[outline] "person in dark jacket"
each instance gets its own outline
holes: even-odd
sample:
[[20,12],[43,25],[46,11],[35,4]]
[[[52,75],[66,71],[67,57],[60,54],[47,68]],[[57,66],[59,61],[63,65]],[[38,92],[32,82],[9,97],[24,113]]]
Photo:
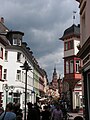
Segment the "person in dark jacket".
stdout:
[[33,106],[32,103],[28,102],[30,103],[27,104],[28,108],[27,120],[38,120],[38,112],[35,108],[31,107]]
[[41,116],[42,116],[42,120],[50,120],[51,114],[49,110],[48,111],[48,106],[44,106],[44,111],[42,111]]

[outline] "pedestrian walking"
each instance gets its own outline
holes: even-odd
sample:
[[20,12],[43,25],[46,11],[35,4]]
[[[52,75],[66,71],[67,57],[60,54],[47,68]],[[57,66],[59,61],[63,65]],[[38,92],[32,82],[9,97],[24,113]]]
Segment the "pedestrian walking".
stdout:
[[0,120],[16,120],[16,115],[13,111],[13,104],[12,103],[8,103],[6,106],[6,108],[5,112],[2,113],[0,117]]
[[2,107],[0,107],[0,115],[4,112],[4,108]]
[[51,114],[49,110],[48,111],[48,106],[44,106],[44,111],[41,112],[42,120],[50,120],[51,116]]
[[53,110],[52,115],[52,120],[62,120],[63,118],[63,114],[61,108],[60,110],[60,105],[57,105],[55,109]]
[[20,107],[20,103],[15,103],[14,107],[14,111],[16,115],[16,120],[22,120],[23,116],[22,109]]
[[40,120],[40,110],[38,105],[36,104],[38,103],[34,103],[34,109],[38,111],[37,112],[38,117],[37,115],[38,118],[36,119]]
[[29,102],[27,105],[28,105],[28,109],[27,120],[38,120],[38,112],[35,108],[31,107],[34,105],[33,104]]

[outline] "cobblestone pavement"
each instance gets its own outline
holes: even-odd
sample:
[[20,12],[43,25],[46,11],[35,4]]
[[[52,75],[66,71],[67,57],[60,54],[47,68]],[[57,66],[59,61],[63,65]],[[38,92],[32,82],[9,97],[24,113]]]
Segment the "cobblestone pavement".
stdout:
[[73,116],[68,118],[71,120],[75,120],[73,119],[77,116],[82,116],[83,118],[83,113],[81,112],[77,113],[67,113],[71,116]]

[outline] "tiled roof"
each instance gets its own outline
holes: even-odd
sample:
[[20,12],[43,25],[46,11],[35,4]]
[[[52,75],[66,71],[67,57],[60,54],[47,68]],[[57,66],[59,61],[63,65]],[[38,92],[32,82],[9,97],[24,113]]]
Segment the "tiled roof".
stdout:
[[63,36],[60,38],[59,39],[63,40],[71,36],[78,36],[79,38],[80,34],[80,25],[76,26],[74,23],[73,25],[65,30]]
[[0,42],[5,44],[6,45],[10,45],[10,43],[8,39],[7,39],[5,35],[0,35],[0,40],[1,38]]
[[0,33],[5,33],[10,30],[1,22],[0,23]]

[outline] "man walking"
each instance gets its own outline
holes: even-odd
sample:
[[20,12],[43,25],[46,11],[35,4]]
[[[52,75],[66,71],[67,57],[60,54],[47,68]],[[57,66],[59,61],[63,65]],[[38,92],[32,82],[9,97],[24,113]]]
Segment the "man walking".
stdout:
[[52,115],[52,120],[62,120],[63,118],[63,114],[61,108],[60,110],[60,105],[57,105],[55,109],[53,110]]

